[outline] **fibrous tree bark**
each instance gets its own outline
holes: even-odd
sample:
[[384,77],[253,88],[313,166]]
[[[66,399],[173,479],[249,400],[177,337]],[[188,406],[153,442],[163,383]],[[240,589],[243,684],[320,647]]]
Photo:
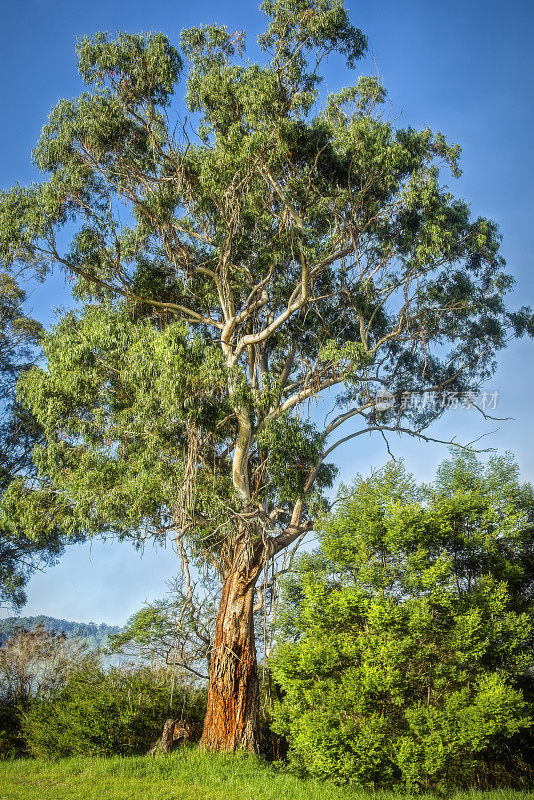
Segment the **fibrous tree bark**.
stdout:
[[232,751],[238,748],[244,748],[254,751],[258,750],[258,706],[259,696],[253,614],[255,587],[263,559],[256,557],[253,562],[230,570],[223,584],[221,599],[216,624],[209,683],[208,702],[202,743],[207,749]]

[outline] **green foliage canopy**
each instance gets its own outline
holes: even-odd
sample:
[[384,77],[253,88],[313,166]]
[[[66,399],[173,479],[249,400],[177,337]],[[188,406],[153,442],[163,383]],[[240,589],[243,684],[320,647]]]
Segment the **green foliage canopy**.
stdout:
[[[179,50],[162,34],[85,37],[78,44],[78,66],[88,89],[75,100],[61,100],[51,113],[33,157],[44,178],[38,186],[13,188],[0,196],[0,259],[7,269],[22,263],[44,273],[58,264],[74,279],[73,295],[87,305],[65,317],[44,340],[47,367],[26,374],[19,393],[45,430],[45,443],[35,451],[39,481],[11,484],[2,521],[38,536],[59,525],[68,536],[106,531],[138,538],[186,535],[197,557],[225,574],[239,553],[263,563],[310,529],[324,488],[331,485],[335,470],[326,460],[339,444],[368,430],[397,431],[416,436],[441,412],[439,408],[409,409],[401,398],[426,391],[461,392],[475,389],[493,372],[495,355],[509,337],[532,328],[529,310],[511,313],[502,299],[513,282],[504,270],[495,223],[470,217],[468,205],[454,196],[443,183],[443,168],[457,176],[459,149],[431,130],[396,129],[383,112],[385,91],[375,78],[365,77],[327,99],[320,94],[322,59],[340,54],[351,69],[366,50],[366,38],[351,23],[341,0],[264,0],[267,28],[259,39],[263,63],[245,60],[245,33],[214,25],[183,30]],[[321,429],[303,420],[302,407],[332,387],[344,411]],[[177,118],[171,99],[187,62],[186,118]],[[395,399],[389,411],[375,410],[377,390],[386,386]],[[347,434],[335,440],[343,423]],[[71,236],[64,247],[62,230]]]
[[[0,272],[0,507],[11,482],[17,479],[24,480],[36,473],[30,454],[33,447],[42,437],[42,430],[34,417],[16,401],[16,382],[18,377],[35,363],[38,347],[42,333],[41,326],[24,312],[25,293],[16,277],[5,272]],[[33,569],[54,561],[61,551],[61,538],[57,529],[52,529],[46,534],[40,531],[33,535],[27,531],[13,531],[12,527],[0,524],[0,606],[20,607],[25,601],[24,586]]]

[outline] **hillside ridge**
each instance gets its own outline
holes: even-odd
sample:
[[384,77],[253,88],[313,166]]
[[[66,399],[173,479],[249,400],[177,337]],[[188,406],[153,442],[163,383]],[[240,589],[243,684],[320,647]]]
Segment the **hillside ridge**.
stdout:
[[122,629],[118,626],[112,626],[105,623],[84,623],[60,619],[44,615],[35,616],[15,616],[0,620],[0,646],[3,646],[10,637],[15,627],[21,627],[32,630],[41,624],[49,631],[55,630],[65,634],[69,638],[80,638],[85,640],[90,647],[100,647],[104,645],[110,635],[117,633]]

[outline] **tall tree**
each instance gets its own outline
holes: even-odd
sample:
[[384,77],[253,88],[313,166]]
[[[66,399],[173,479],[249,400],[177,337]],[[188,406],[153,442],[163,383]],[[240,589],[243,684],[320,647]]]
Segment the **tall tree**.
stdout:
[[206,679],[210,664],[214,622],[216,610],[216,595],[214,589],[205,582],[200,587],[185,585],[180,575],[174,582],[172,589],[165,598],[146,605],[133,615],[122,629],[110,637],[107,650],[113,652],[162,663],[181,673],[185,671],[196,678]]
[[[16,400],[16,380],[23,370],[28,369],[34,362],[42,330],[39,324],[25,314],[23,307],[26,295],[14,276],[0,271],[0,509],[4,493],[12,480],[35,473],[31,457],[31,450],[43,432],[34,418]],[[0,516],[0,606],[19,608],[25,601],[24,586],[33,569],[53,561],[61,551],[60,532],[56,530],[47,535],[18,530],[15,534],[11,525],[2,524]]]
[[[109,531],[136,538],[173,536],[182,555],[186,552],[221,575],[222,589],[213,645],[204,746],[215,749],[256,748],[258,687],[253,621],[256,588],[272,561],[312,528],[317,504],[336,471],[326,460],[341,443],[372,430],[426,437],[425,429],[443,410],[444,403],[417,405],[405,401],[429,391],[442,394],[473,391],[492,373],[495,352],[531,323],[528,312],[508,313],[502,297],[513,281],[504,271],[496,225],[484,219],[471,220],[467,205],[441,186],[440,167],[458,174],[459,148],[429,130],[395,129],[382,112],[385,90],[369,76],[325,100],[320,93],[320,66],[326,57],[342,55],[351,69],[366,50],[366,38],[350,22],[341,0],[264,0],[267,28],[259,38],[264,63],[244,61],[245,34],[214,25],[183,30],[179,44],[189,66],[186,97],[188,116],[178,116],[170,104],[185,59],[164,35],[97,34],[78,43],[79,71],[88,88],[76,101],[62,100],[52,112],[33,157],[46,177],[38,187],[11,189],[0,202],[0,257],[8,264],[22,261],[44,272],[56,263],[76,278],[74,296],[87,302],[84,311],[68,314],[44,343],[49,366],[25,376],[20,393],[46,429],[47,443],[35,453],[41,486],[14,485],[9,497],[21,523],[33,527],[61,524],[67,533]],[[310,403],[331,388],[343,408],[322,428],[305,419]],[[377,389],[387,389],[393,397],[379,403]],[[72,237],[68,247],[57,234],[64,228]]]

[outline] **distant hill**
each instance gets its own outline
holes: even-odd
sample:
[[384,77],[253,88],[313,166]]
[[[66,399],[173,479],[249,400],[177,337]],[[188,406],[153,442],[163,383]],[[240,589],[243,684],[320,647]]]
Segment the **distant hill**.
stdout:
[[40,615],[27,617],[12,617],[0,620],[0,646],[4,645],[11,635],[16,626],[32,630],[40,624],[50,631],[55,630],[63,633],[69,638],[82,638],[90,648],[97,648],[105,645],[109,635],[117,633],[121,630],[119,626],[111,626],[104,624],[71,622],[66,620]]

